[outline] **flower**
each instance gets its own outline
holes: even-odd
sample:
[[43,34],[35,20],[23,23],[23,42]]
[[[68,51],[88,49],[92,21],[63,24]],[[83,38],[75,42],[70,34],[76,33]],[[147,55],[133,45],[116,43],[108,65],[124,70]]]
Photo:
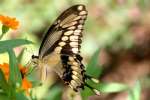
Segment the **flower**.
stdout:
[[[28,92],[29,89],[32,88],[32,83],[26,79],[25,74],[28,72],[28,68],[24,67],[23,66],[19,64],[18,67],[19,65],[19,69],[21,73],[22,77],[22,82],[21,89],[22,89]],[[10,70],[9,69],[9,64],[5,63],[4,64],[0,64],[0,68],[4,74],[5,77],[8,82]]]
[[6,16],[0,15],[0,20],[2,24],[12,29],[16,30],[18,28],[19,24],[19,22],[15,19],[17,18],[13,18]]
[[28,71],[28,68],[24,67],[20,64],[19,65],[19,69],[21,73],[22,77],[22,89],[26,91],[28,91],[28,89],[32,88],[32,83],[26,79],[25,75]]
[[26,91],[27,91],[28,94],[28,90],[32,87],[32,83],[25,78],[23,78],[22,81],[22,89]]
[[8,80],[9,76],[9,65],[6,63],[5,62],[2,66],[0,63],[0,68],[4,74],[5,75],[5,79]]

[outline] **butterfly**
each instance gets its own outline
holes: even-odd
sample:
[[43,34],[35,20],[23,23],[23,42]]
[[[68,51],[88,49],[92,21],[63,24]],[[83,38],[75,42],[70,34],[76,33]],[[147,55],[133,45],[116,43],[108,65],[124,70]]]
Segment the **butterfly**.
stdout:
[[89,79],[93,80],[95,82],[99,82],[96,79],[89,76],[85,74],[85,70],[84,66],[82,62],[83,59],[80,54],[80,51],[82,39],[83,26],[87,17],[87,13],[88,13],[84,5],[80,4],[79,4],[71,7],[64,11],[56,20],[50,27],[47,32],[41,44],[39,51],[39,55],[37,56],[33,55],[32,58],[32,62],[37,65],[40,69],[41,73],[41,79],[44,81],[47,75],[47,68],[50,67],[54,70],[64,82],[66,84],[71,87],[74,91],[79,91],[79,89],[84,89],[84,86],[86,86],[93,90],[96,94],[99,94],[98,90],[95,89],[86,83],[86,80]]

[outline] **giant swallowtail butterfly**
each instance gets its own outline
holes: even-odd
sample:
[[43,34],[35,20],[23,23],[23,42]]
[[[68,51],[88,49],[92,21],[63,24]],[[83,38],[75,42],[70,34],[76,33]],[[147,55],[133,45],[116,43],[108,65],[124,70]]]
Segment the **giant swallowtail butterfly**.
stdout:
[[41,46],[39,50],[39,55],[37,56],[32,55],[32,60],[36,65],[37,63],[38,68],[40,68],[41,72],[41,76],[42,80],[45,80],[47,71],[47,67],[53,67],[53,69],[65,83],[71,87],[74,91],[78,91],[80,88],[84,89],[84,85],[88,87],[98,94],[99,92],[95,89],[94,89],[85,82],[87,81],[85,80],[90,79],[94,81],[95,79],[89,76],[85,75],[85,71],[84,66],[82,63],[82,58],[80,55],[80,45],[82,41],[81,39],[82,37],[83,26],[85,21],[87,17],[87,11],[84,5],[78,4],[80,5],[75,5],[64,11],[56,20],[51,26],[45,36],[42,42]]

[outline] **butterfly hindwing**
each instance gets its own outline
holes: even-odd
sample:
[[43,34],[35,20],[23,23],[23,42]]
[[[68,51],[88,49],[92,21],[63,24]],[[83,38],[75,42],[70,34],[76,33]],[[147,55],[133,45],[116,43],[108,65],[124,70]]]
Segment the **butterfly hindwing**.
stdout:
[[73,89],[76,91],[78,91],[79,88],[84,88],[85,80],[84,72],[85,72],[83,64],[81,63],[82,59],[82,58],[81,56],[76,54],[77,55],[71,56],[65,55],[61,55],[63,67],[65,70],[63,74],[63,77],[62,78],[65,82],[66,83]]
[[43,40],[39,51],[39,55],[42,57],[43,57],[49,54],[54,51],[61,54],[71,55],[73,54],[77,54],[79,53],[80,45],[82,41],[81,42],[83,27],[84,23],[87,16],[87,12],[84,5],[75,5],[68,9],[63,12],[56,20],[49,29]]

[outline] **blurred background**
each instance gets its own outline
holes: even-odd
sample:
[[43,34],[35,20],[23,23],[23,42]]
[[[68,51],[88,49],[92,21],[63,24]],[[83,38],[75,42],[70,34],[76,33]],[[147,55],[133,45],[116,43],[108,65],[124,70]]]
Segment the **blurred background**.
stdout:
[[[33,41],[35,43],[32,45],[27,45],[22,59],[22,63],[25,64],[30,60],[31,55],[35,54],[36,56],[38,53],[38,49],[39,49],[42,38],[47,30],[54,21],[60,14],[62,12],[69,7],[75,4],[85,4],[88,11],[88,16],[85,25],[83,35],[83,41],[81,49],[81,54],[84,59],[84,64],[87,65],[92,55],[100,48],[100,52],[98,58],[98,64],[103,70],[99,78],[103,82],[114,82],[123,83],[127,84],[132,87],[138,79],[139,81],[140,79],[142,88],[141,93],[141,100],[150,100],[150,79],[149,81],[150,73],[150,0],[77,0],[29,0],[0,0],[0,14],[15,17],[20,21],[20,28],[16,31],[10,31],[10,33],[5,35],[4,39],[23,38]],[[57,79],[55,75],[50,75],[49,79],[45,86],[36,88],[33,93],[36,97],[42,100],[58,100],[52,98],[55,92],[59,92],[59,99],[64,100],[70,100],[67,94],[70,89],[66,88],[61,89],[63,83]],[[117,93],[103,94],[100,96],[90,96],[89,99],[92,100],[126,100],[128,94],[126,92]],[[8,62],[8,58],[7,54],[0,54],[0,63]],[[54,83],[58,83],[57,87],[53,93],[47,91],[47,87],[50,91],[49,85]],[[21,52],[22,48],[21,47],[15,49],[17,55]],[[81,100],[80,94],[71,100]],[[64,93],[61,91],[67,91]],[[32,77],[28,77],[32,79]]]

